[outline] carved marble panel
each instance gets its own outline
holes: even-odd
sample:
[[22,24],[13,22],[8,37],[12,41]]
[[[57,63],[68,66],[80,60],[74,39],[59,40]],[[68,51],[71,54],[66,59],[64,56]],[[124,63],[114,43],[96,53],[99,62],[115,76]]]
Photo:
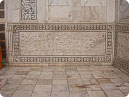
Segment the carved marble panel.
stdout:
[[109,24],[76,24],[60,23],[52,24],[54,23],[50,24],[9,24],[8,26],[12,28],[13,35],[13,43],[11,55],[9,55],[12,60],[13,63],[23,63],[21,62],[28,63],[41,63],[60,62],[64,62],[62,63],[71,62],[112,62],[113,44],[113,25]]
[[124,33],[122,32],[120,33],[118,33],[118,43],[117,47],[118,53],[117,51],[117,56],[125,60],[129,60],[129,44],[128,46],[129,40],[129,33],[125,33],[124,31]]
[[37,0],[21,0],[21,19],[24,20],[36,20],[37,18]]
[[79,55],[77,56],[94,55],[105,55],[106,51],[106,32],[36,32],[38,33],[32,32],[20,32],[20,53],[22,56],[27,55],[34,55],[43,56],[47,55],[51,56],[55,55],[60,56],[72,56]]
[[115,67],[116,67],[120,69],[129,73],[129,24],[117,24],[116,27],[116,35],[115,50],[115,63],[114,61]]

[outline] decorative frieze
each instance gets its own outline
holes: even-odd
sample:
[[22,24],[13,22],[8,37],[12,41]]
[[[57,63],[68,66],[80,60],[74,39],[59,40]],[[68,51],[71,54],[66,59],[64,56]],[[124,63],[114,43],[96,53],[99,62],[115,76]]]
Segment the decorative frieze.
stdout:
[[60,62],[87,62],[112,62],[113,44],[113,33],[114,29],[112,24],[70,24],[60,23],[56,24],[53,23],[49,24],[10,24],[7,26],[12,26],[13,38],[13,60],[11,60],[15,63],[22,63],[20,62],[27,63],[41,63]]

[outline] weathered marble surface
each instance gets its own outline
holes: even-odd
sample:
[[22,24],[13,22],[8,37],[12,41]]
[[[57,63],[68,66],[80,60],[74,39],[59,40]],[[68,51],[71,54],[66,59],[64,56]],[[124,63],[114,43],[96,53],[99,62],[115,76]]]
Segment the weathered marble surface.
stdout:
[[[23,7],[21,7],[21,3],[19,0],[15,0],[9,1],[11,0],[5,0],[6,2],[6,9],[5,9],[7,13],[6,18],[8,22],[16,23],[21,22],[35,22],[39,23],[48,22],[80,22],[95,23],[93,22],[97,23],[102,22],[100,23],[110,22],[114,22],[115,20],[115,0],[35,0],[36,3],[30,4],[30,7],[26,6],[28,4],[24,4],[23,2]],[[27,10],[28,8],[28,15],[27,12],[24,12],[26,8]],[[26,17],[26,21],[24,21],[24,18]],[[33,13],[33,15],[32,16],[29,14]],[[36,8],[35,4],[38,6]],[[25,9],[21,9],[24,8],[25,7]],[[36,10],[37,8],[37,12]],[[25,15],[26,13],[26,16]]]
[[115,51],[115,65],[118,69],[119,68],[129,74],[129,65],[128,67],[129,63],[129,24],[127,23],[123,24],[117,24],[116,27],[116,36]]
[[29,63],[41,63],[60,62],[88,62],[112,62],[113,58],[113,25],[109,24],[110,25],[104,24],[70,24],[66,23],[52,24],[48,23],[50,24],[10,24],[8,25],[9,37],[9,55],[10,63],[22,63],[20,62]]
[[119,21],[121,22],[125,22],[129,21],[129,5],[127,1],[125,0],[120,0],[119,3]]
[[79,56],[86,55],[105,55],[106,51],[105,52],[106,46],[106,33],[104,32],[35,32],[20,32],[20,45],[21,55],[37,55],[41,56],[48,55],[54,55],[67,56],[72,55],[70,56],[79,55]]

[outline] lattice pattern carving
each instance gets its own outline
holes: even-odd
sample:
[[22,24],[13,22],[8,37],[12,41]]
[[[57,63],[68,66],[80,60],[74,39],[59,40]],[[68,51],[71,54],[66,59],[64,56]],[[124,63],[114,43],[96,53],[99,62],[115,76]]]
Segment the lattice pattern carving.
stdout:
[[37,18],[37,0],[21,0],[22,7],[21,12],[21,19],[24,20],[36,20]]

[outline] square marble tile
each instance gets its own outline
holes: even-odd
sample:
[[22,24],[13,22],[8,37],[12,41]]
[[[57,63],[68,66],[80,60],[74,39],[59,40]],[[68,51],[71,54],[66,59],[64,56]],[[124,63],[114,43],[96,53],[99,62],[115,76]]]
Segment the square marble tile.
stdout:
[[31,97],[32,93],[31,91],[15,91],[12,97]]
[[0,91],[0,94],[4,97],[12,97],[12,95],[13,95],[15,91]]
[[14,74],[17,75],[26,75],[30,72],[26,71],[18,71]]
[[53,82],[53,84],[68,84],[67,80],[60,80],[56,79],[58,80],[54,79]]
[[109,79],[104,79],[106,78],[103,79],[101,78],[96,80],[100,83],[98,84],[113,84],[111,80]]
[[80,79],[69,79],[68,82],[68,84],[83,84],[82,80]]
[[35,85],[37,81],[38,80],[32,79],[25,79],[20,83],[23,84],[29,85],[30,84]]
[[102,87],[99,85],[87,85],[86,88],[87,91],[102,91]]
[[88,91],[81,91],[79,92],[70,92],[70,97],[90,97],[88,93],[86,92]]
[[37,85],[52,85],[53,84],[53,80],[51,79],[40,79],[37,81]]
[[104,90],[106,91],[111,90],[116,90],[120,89],[113,84],[102,84],[100,85],[103,89]]
[[125,95],[119,90],[112,90],[110,91],[105,91],[108,96],[109,97],[125,97]]
[[69,92],[52,92],[52,93],[51,97],[69,97]]
[[52,92],[68,92],[69,90],[68,89],[68,85],[56,85],[58,84],[52,86]]
[[[103,91],[88,91],[89,96],[92,97],[107,97]],[[111,97],[113,96],[108,96]],[[117,96],[116,95],[116,97],[117,97]]]
[[82,85],[78,84],[71,84],[73,85],[69,85],[69,91],[72,92],[76,92],[85,91],[86,89],[86,85],[80,84]]
[[49,92],[42,92],[44,91],[40,92],[35,91],[33,92],[31,97],[51,97],[51,93]]
[[15,84],[5,84],[0,90],[3,91],[15,91],[19,85]]
[[48,92],[51,92],[52,86],[50,85],[36,85],[34,89],[34,91],[42,92],[42,91],[46,92],[44,91]]
[[36,85],[21,85],[16,89],[19,91],[33,91],[33,90],[35,86]]
[[53,79],[65,79],[66,81],[67,77],[66,74],[54,74],[53,77]]

